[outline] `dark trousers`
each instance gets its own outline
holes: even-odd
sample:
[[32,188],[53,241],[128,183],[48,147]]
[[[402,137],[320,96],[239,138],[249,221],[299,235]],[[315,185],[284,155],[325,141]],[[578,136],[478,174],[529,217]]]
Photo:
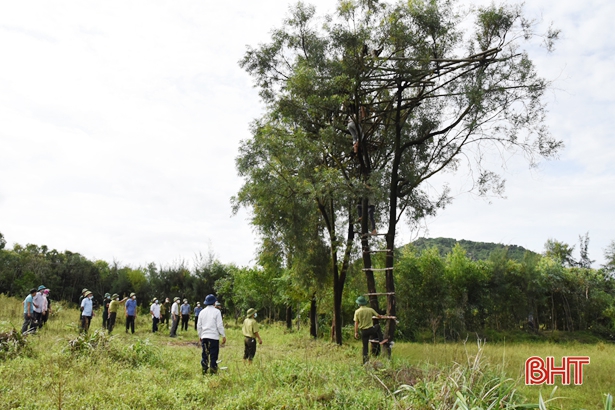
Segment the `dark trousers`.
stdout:
[[244,355],[243,359],[246,360],[246,359],[252,361],[255,355],[257,346],[256,339],[251,337],[245,337],[244,340]]
[[213,373],[217,372],[217,363],[219,352],[219,340],[211,339],[201,339],[202,347],[202,357],[201,364],[203,369],[203,373],[207,371],[208,367],[211,367],[211,372]]
[[107,323],[107,327],[109,334],[112,332],[115,325],[116,318],[117,314],[116,312],[111,312],[113,313],[110,313]]
[[25,313],[24,314],[24,322],[22,326],[21,332],[22,334],[29,330],[30,331],[35,331],[36,327],[36,326],[33,314],[29,315]]
[[42,312],[38,312],[34,311],[33,316],[34,314],[34,321],[37,328],[41,328],[42,326]]
[[181,327],[182,331],[185,330],[187,331],[188,330],[189,320],[189,314],[184,315],[183,313],[181,316],[181,322],[182,320]]
[[127,317],[126,315],[126,332],[128,332],[129,328],[129,326],[133,335],[135,332],[135,316],[128,315]]
[[46,323],[49,317],[49,311],[46,311],[41,317],[41,327]]
[[177,329],[179,321],[179,317],[177,316],[175,316],[172,321],[172,324],[170,334],[171,337],[175,337],[177,334]]
[[374,327],[369,327],[371,328],[361,330],[362,347],[363,363],[366,363],[369,359],[368,353],[369,351],[368,346],[369,348],[369,340],[373,338],[373,339],[377,339],[378,336],[377,331]]
[[170,313],[165,313],[164,317],[164,321],[166,324],[168,330],[170,325],[170,320],[171,316]]
[[194,329],[197,330],[198,316],[195,316],[194,321]]
[[83,316],[82,314],[81,327],[81,331],[87,333],[89,329],[92,316]]
[[103,328],[107,329],[108,327],[108,311],[103,311],[102,318],[102,324]]
[[159,318],[153,317],[152,320],[152,332],[154,333],[158,331],[158,324],[160,320]]

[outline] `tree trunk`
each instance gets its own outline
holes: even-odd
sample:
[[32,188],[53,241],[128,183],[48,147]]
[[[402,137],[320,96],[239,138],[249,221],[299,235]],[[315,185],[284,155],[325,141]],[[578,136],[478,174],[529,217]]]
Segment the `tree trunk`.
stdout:
[[316,294],[315,292],[312,296],[310,307],[310,334],[312,337],[316,338],[318,337],[317,328],[317,309]]
[[[372,266],[371,256],[368,235],[369,224],[368,217],[368,198],[361,198],[362,203],[361,228],[361,244],[363,261],[363,265],[366,278],[368,293],[375,293],[377,292],[375,280],[373,271],[371,270]],[[372,308],[378,312],[380,311],[378,297],[375,295],[370,295],[368,299]]]
[[286,323],[287,329],[292,330],[292,307],[291,305],[287,305],[286,310]]

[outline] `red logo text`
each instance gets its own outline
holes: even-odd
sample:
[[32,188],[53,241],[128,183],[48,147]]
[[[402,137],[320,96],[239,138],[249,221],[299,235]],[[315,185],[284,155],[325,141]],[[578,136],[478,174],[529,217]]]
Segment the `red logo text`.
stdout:
[[550,356],[546,357],[546,361],[536,355],[527,359],[525,363],[525,385],[538,385],[542,384],[553,385],[555,382],[555,376],[560,376],[562,385],[569,385],[571,382],[571,374],[574,385],[581,385],[583,382],[583,365],[590,364],[590,358],[587,356],[567,356],[563,357],[561,366],[556,366],[554,357]]

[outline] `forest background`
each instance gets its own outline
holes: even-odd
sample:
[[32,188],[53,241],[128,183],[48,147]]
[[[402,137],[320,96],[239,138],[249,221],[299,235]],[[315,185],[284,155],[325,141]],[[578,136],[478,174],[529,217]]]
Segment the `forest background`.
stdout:
[[[395,339],[427,341],[461,340],[478,335],[489,340],[507,338],[560,340],[577,339],[585,341],[615,340],[615,244],[604,253],[608,263],[597,269],[591,267],[591,261],[585,250],[589,237],[580,238],[580,256],[575,258],[574,246],[548,239],[543,255],[517,247],[447,239],[420,239],[397,250],[398,310],[399,321]],[[214,255],[197,255],[193,261],[181,261],[167,267],[151,263],[141,267],[131,267],[116,261],[91,260],[81,254],[69,251],[59,252],[46,246],[15,244],[8,249],[4,237],[0,242],[0,293],[18,297],[25,296],[30,288],[43,284],[51,289],[50,299],[76,303],[84,286],[94,292],[96,301],[101,302],[106,292],[124,295],[135,292],[143,313],[148,312],[151,298],[176,297],[187,298],[193,306],[208,293],[215,293],[229,316],[239,320],[247,308],[256,307],[264,318],[270,322],[285,321],[288,327],[310,326],[318,337],[328,338],[332,316],[332,289],[330,275],[322,275],[322,281],[306,287],[306,280],[290,268],[264,266],[240,267],[219,262]],[[351,266],[342,306],[344,340],[352,337],[352,316],[357,296],[365,293],[365,281],[359,258]]]

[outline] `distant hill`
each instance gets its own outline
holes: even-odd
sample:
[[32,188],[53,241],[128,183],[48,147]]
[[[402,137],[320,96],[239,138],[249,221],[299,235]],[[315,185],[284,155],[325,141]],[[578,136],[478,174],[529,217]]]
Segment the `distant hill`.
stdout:
[[484,260],[489,259],[490,254],[496,250],[508,249],[508,258],[512,260],[521,261],[523,260],[525,252],[536,255],[536,253],[517,245],[506,245],[493,243],[477,242],[466,240],[458,240],[451,238],[420,238],[409,244],[415,247],[419,252],[436,246],[443,257],[450,252],[458,242],[467,252],[468,257],[474,260]]

